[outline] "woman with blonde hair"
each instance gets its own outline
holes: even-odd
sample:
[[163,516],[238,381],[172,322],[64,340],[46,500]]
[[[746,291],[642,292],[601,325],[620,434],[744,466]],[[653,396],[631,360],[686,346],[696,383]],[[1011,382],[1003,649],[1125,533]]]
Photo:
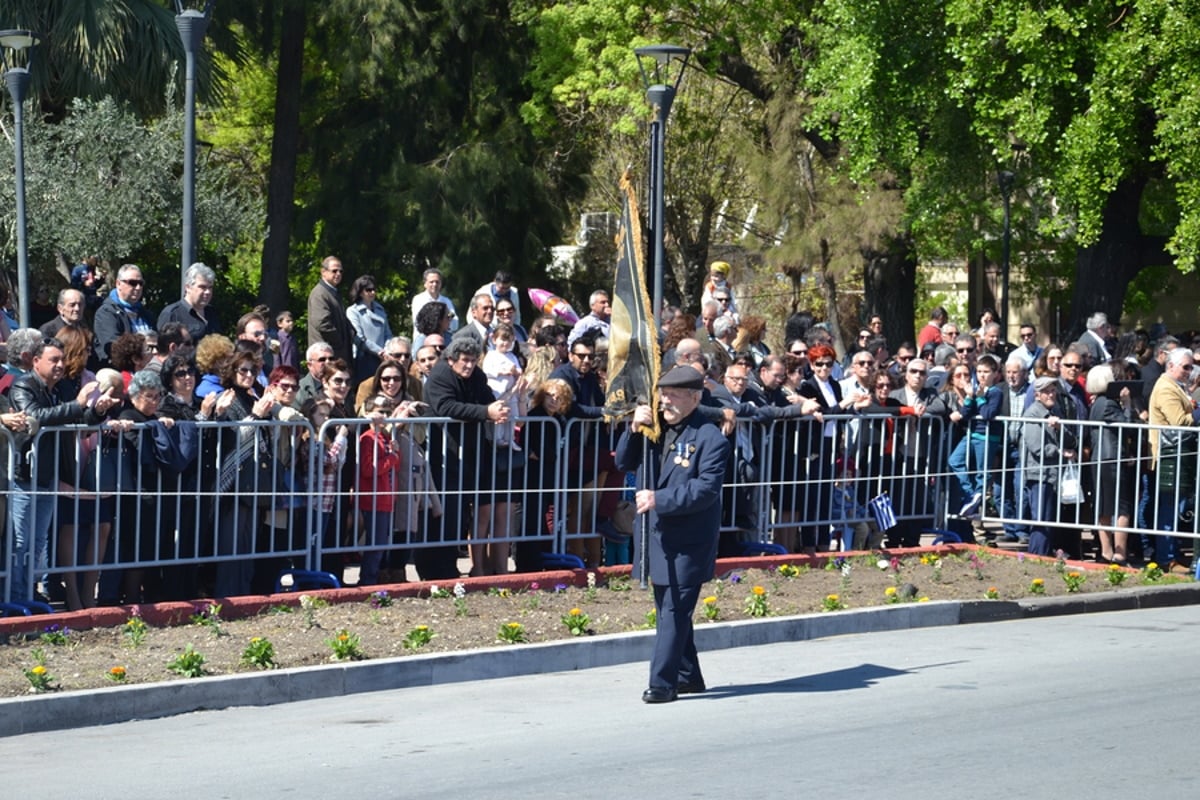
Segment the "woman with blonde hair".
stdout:
[[764,358],[771,352],[764,340],[768,324],[764,318],[756,316],[745,316],[739,326],[737,335],[732,345],[733,353],[742,354],[749,354],[754,362],[754,366],[756,370],[760,367]]

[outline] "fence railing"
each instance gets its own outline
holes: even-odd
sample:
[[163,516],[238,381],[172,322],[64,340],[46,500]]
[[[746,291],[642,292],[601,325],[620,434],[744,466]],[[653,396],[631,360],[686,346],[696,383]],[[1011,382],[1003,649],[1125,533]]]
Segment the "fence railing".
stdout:
[[[464,547],[481,575],[507,570],[510,556],[521,571],[537,570],[548,553],[574,553],[588,566],[598,565],[606,542],[610,558],[627,561],[634,524],[631,477],[616,471],[611,454],[622,428],[599,421],[522,418],[518,448],[497,442],[490,424],[435,418],[395,420],[340,419],[315,428],[305,420],[131,424],[124,428],[67,426],[38,431],[26,464],[8,431],[0,430],[6,477],[29,474],[31,482],[7,484],[0,599],[28,599],[41,580],[62,584],[71,604],[139,596],[191,598],[202,588],[220,596],[272,591],[280,569],[324,569],[340,576],[347,560],[358,560],[364,582],[374,581],[388,552],[410,559],[424,579],[453,578]],[[944,418],[886,414],[737,422],[724,491],[721,526],[724,555],[774,543],[786,549],[877,546],[916,543],[924,530],[942,528],[963,502],[964,476],[948,467],[956,432]],[[1200,429],[1064,421],[1056,432],[1045,423],[1021,418],[996,421],[999,437],[983,444],[983,464],[968,446],[965,470],[985,470],[983,520],[1026,535],[1090,529],[1194,538]],[[1069,464],[1079,464],[1083,501],[1061,502],[1061,477]],[[1073,456],[1045,448],[1065,432],[1079,444]],[[1166,444],[1154,465],[1146,436],[1154,430]],[[1035,469],[1025,462],[1032,453],[1051,452]],[[886,512],[871,504],[886,495]]]

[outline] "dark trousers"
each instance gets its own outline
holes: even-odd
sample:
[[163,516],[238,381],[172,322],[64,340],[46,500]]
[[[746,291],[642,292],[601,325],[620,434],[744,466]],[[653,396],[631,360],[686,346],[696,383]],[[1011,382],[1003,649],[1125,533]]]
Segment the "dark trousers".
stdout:
[[654,651],[651,664],[649,684],[651,688],[676,688],[679,683],[703,684],[694,638],[693,615],[703,585],[676,586],[672,585],[661,586],[657,584],[653,586],[656,609],[656,635]]

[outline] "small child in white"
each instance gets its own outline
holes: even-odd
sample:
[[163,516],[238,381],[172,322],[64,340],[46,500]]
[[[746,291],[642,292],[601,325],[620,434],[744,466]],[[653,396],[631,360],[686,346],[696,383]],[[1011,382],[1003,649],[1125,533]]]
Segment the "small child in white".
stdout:
[[509,447],[516,452],[521,449],[515,440],[515,418],[521,415],[519,383],[523,372],[517,357],[513,352],[516,340],[513,325],[501,322],[492,332],[490,336],[492,348],[488,350],[482,361],[481,368],[496,399],[507,403],[509,407],[509,422],[495,424],[495,441],[497,446]]

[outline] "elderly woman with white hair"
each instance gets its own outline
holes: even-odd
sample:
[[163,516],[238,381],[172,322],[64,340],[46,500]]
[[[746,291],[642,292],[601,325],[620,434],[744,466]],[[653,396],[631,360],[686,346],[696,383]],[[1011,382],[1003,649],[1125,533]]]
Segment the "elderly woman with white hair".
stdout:
[[1104,423],[1091,428],[1091,449],[1094,466],[1093,477],[1094,504],[1101,552],[1096,560],[1105,563],[1126,564],[1128,532],[1111,529],[1115,517],[1117,528],[1129,528],[1134,506],[1134,491],[1136,484],[1136,435],[1133,429],[1119,425],[1135,421],[1131,391],[1124,385],[1114,394],[1108,390],[1113,387],[1114,373],[1111,365],[1103,364],[1090,369],[1086,381],[1086,391],[1094,397],[1089,416],[1092,423]]

